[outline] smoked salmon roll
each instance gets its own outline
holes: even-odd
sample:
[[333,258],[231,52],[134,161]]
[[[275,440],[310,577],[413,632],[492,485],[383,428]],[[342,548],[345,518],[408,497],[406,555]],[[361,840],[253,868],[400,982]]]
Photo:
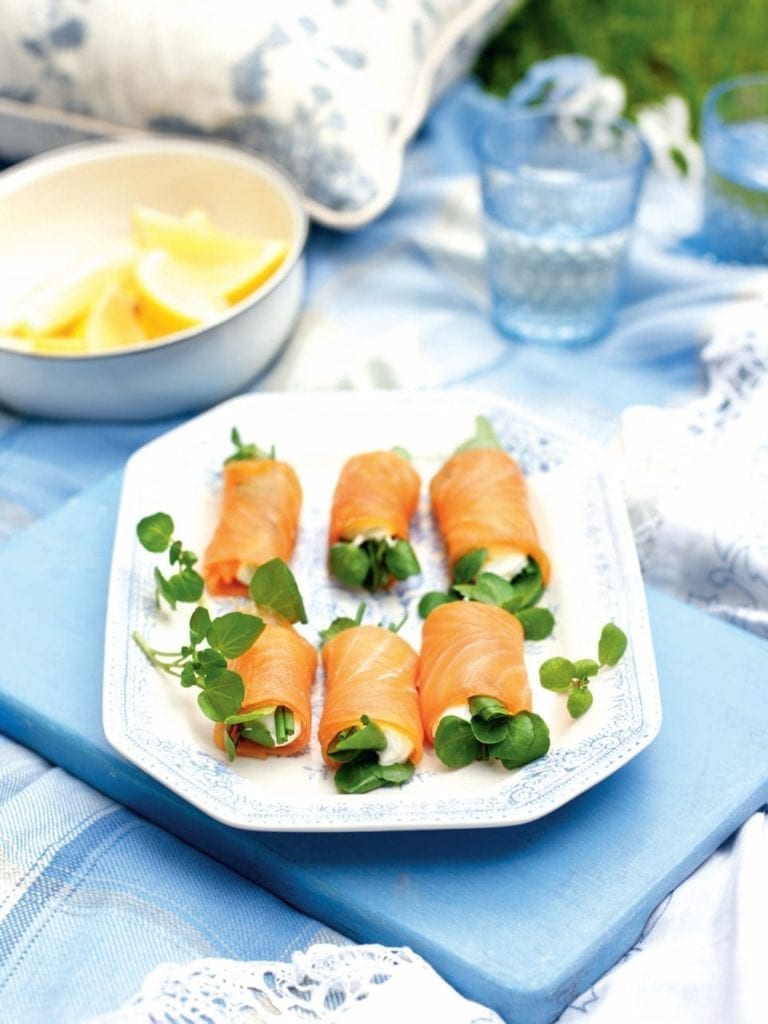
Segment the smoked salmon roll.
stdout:
[[375,625],[360,625],[357,620],[346,620],[347,626],[335,632],[332,626],[322,649],[326,691],[318,732],[323,757],[328,765],[336,769],[335,782],[339,792],[361,793],[385,786],[399,785],[409,780],[423,753],[423,733],[416,686],[417,654],[408,642],[389,629]]
[[506,768],[518,767],[545,754],[549,748],[549,731],[544,720],[532,712],[532,696],[525,665],[523,628],[514,616],[497,606],[471,601],[456,601],[438,606],[428,614],[423,626],[418,672],[419,701],[425,734],[441,761],[450,767],[461,767],[476,760],[498,759]]
[[329,531],[329,568],[332,575],[347,586],[363,587],[371,591],[381,590],[420,572],[420,566],[409,540],[410,522],[418,504],[421,482],[406,453],[395,449],[369,452],[353,455],[342,467],[333,495]]
[[266,624],[256,643],[228,664],[229,669],[239,674],[243,681],[245,692],[239,714],[214,725],[214,742],[232,758],[236,755],[257,758],[298,753],[311,739],[311,692],[318,662],[317,650],[309,641],[296,631],[289,621],[268,607],[256,604],[254,611]]
[[540,583],[539,591],[549,584],[551,573],[550,559],[542,546],[532,514],[527,484],[518,462],[501,447],[486,419],[478,416],[476,436],[460,447],[443,465],[432,479],[429,488],[432,511],[444,542],[450,567],[454,573],[460,560],[482,551],[473,572],[492,573],[512,582],[521,576],[536,576]]
[[224,463],[220,509],[216,528],[204,554],[202,574],[210,594],[247,596],[249,581],[257,567],[275,558],[288,562],[293,554],[297,538],[302,500],[302,489],[295,469],[253,445],[242,445],[237,431],[233,430],[232,437],[237,452]]

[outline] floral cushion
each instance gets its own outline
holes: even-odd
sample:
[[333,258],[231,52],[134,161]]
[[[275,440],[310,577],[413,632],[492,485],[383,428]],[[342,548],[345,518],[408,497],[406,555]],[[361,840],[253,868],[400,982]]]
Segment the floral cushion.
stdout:
[[370,221],[392,201],[400,176],[403,150],[436,97],[469,67],[476,53],[503,16],[521,0],[284,0],[277,4],[254,0],[27,0],[0,0],[0,98],[38,110],[47,109],[97,119],[121,126],[223,138],[276,159],[300,183],[312,216],[335,227],[352,228]]

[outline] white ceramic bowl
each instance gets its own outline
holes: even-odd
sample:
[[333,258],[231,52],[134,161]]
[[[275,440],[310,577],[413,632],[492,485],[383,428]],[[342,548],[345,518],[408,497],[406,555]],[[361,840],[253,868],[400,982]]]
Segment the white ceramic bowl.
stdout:
[[20,413],[65,419],[145,420],[199,410],[237,393],[266,367],[289,337],[301,306],[304,288],[304,250],[309,225],[300,192],[285,173],[269,161],[221,142],[170,137],[131,136],[120,140],[98,141],[68,146],[18,164],[0,174],[0,314],[47,277],[92,258],[94,250],[129,236],[131,210],[139,204],[180,216],[194,207],[204,208],[214,223],[225,230],[290,239],[290,250],[283,264],[260,288],[217,320],[170,335],[154,343],[102,353],[56,355],[23,353],[0,341],[0,403]]

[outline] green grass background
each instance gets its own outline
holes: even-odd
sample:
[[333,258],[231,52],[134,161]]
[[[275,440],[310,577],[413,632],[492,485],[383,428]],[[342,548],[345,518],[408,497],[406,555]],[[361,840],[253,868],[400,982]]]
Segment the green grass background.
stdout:
[[626,85],[630,115],[640,106],[657,101],[674,92],[688,100],[695,132],[698,128],[700,105],[708,88],[721,79],[742,73],[768,71],[768,0],[636,0],[525,0],[484,48],[474,70],[485,89],[503,96],[535,61],[560,54],[579,53],[593,58],[604,73],[618,76]]

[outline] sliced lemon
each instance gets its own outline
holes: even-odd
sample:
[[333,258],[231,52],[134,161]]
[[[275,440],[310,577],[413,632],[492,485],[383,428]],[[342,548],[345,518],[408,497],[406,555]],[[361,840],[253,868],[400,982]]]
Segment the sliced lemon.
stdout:
[[12,333],[3,328],[0,332],[0,347],[22,352],[28,352],[32,351],[32,344],[29,337],[23,337]]
[[39,353],[66,355],[83,354],[91,351],[89,344],[85,337],[61,334],[42,334],[28,338],[31,351]]
[[137,207],[132,214],[132,227],[137,244],[142,248],[163,249],[178,260],[208,268],[208,287],[222,295],[231,303],[240,301],[262,284],[280,265],[286,257],[288,246],[285,240],[238,235],[212,226],[203,210],[193,210],[183,217],[176,217],[145,207]]
[[154,338],[193,326],[217,316],[229,308],[225,298],[209,288],[205,268],[176,259],[163,249],[150,249],[138,255],[134,269],[135,281],[139,296],[139,306],[138,317],[148,338]]
[[140,296],[131,274],[123,273],[108,283],[91,308],[82,328],[82,334],[89,348],[95,351],[102,351],[123,347],[147,341],[147,337],[140,318]]
[[132,256],[131,250],[121,246],[119,250],[114,250],[92,262],[35,289],[23,299],[10,326],[13,333],[35,337],[48,334],[55,335],[63,334],[88,311],[109,280],[129,267]]

